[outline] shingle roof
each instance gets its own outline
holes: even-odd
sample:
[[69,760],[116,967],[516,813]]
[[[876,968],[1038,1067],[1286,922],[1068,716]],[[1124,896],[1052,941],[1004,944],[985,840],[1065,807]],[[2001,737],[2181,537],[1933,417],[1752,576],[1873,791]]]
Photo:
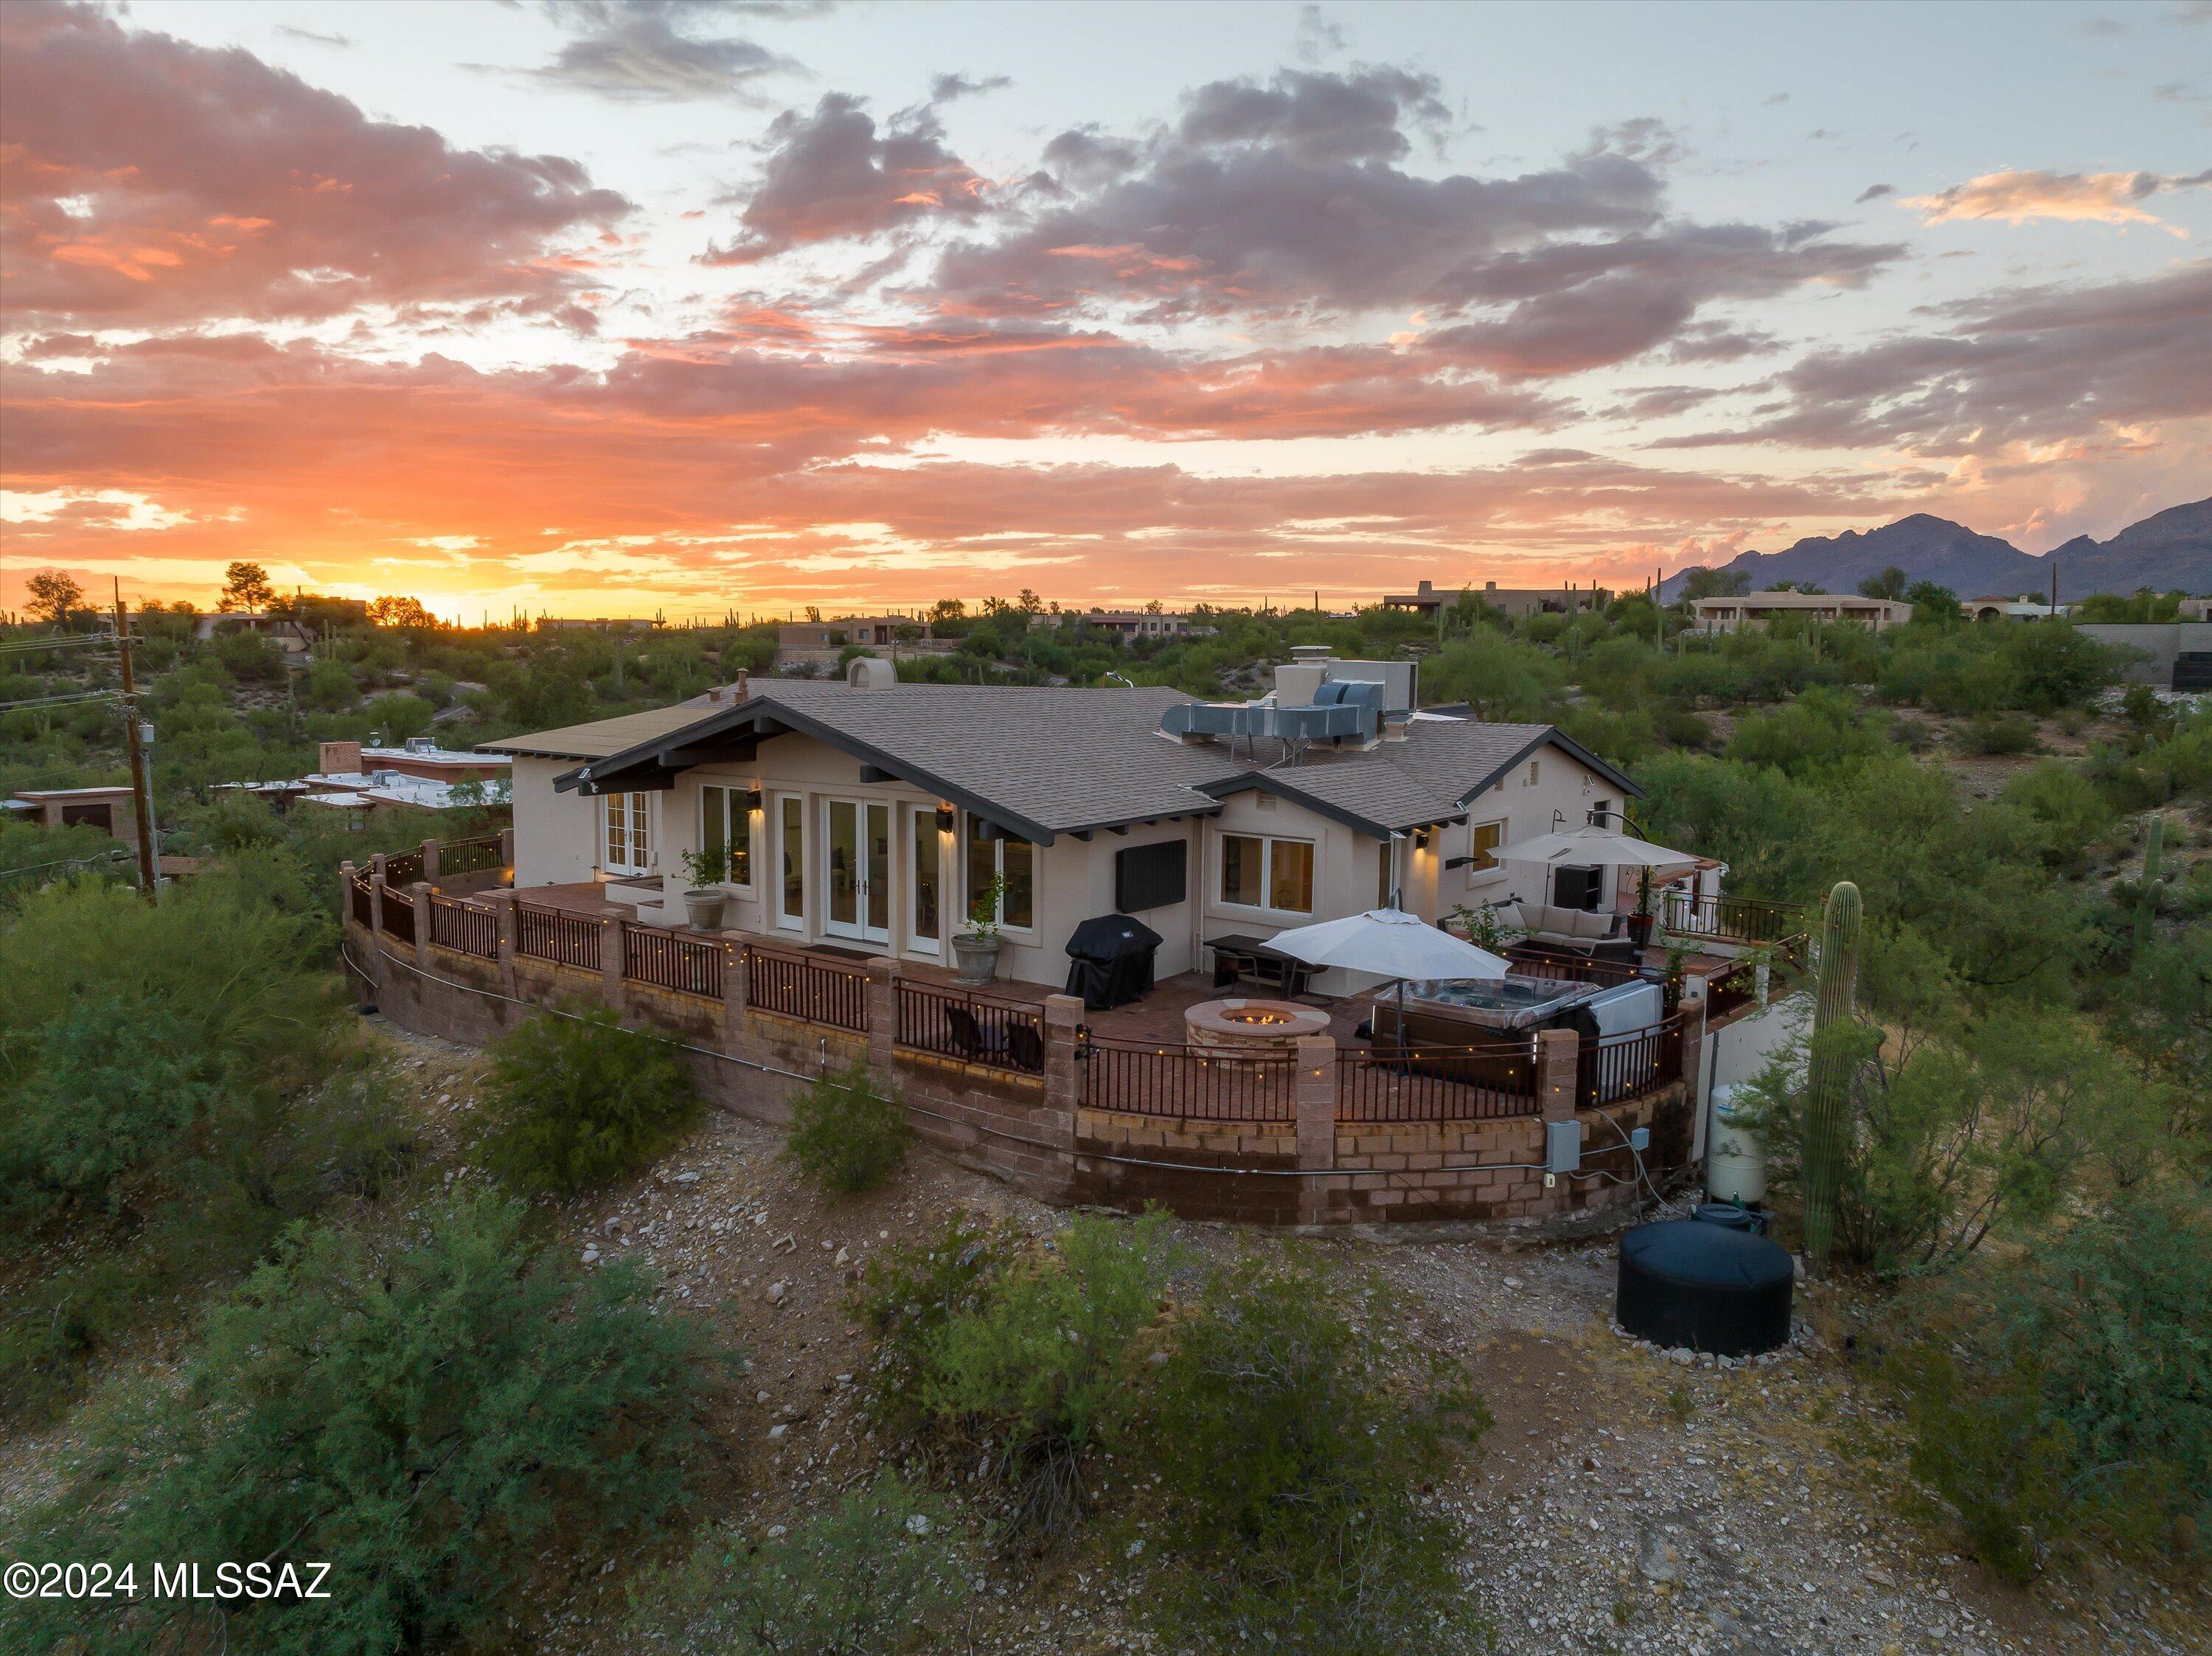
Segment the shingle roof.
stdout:
[[735,707],[694,703],[484,745],[493,750],[591,760],[561,782],[614,790],[624,774],[660,775],[662,755],[732,743],[731,752],[786,730],[806,733],[1033,839],[1217,809],[1220,798],[1253,787],[1267,788],[1370,833],[1408,828],[1462,816],[1468,799],[1534,747],[1554,741],[1628,788],[1627,779],[1545,726],[1425,718],[1412,720],[1405,742],[1383,742],[1363,751],[1312,747],[1299,763],[1288,763],[1279,742],[1186,744],[1159,731],[1161,714],[1190,697],[1172,689],[899,684],[861,690],[836,681],[755,680],[750,700]]

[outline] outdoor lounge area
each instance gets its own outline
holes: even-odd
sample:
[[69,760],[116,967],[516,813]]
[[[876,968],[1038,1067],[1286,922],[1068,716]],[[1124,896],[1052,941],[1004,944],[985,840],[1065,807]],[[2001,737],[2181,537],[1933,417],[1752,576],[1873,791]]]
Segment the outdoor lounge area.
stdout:
[[[1212,970],[1170,974],[1130,1004],[1086,1012],[1080,999],[1025,981],[963,986],[949,968],[729,931],[703,933],[638,922],[597,883],[508,887],[508,838],[489,836],[344,868],[348,949],[365,1001],[409,1028],[482,1044],[533,1010],[594,999],[683,1040],[710,1096],[773,1121],[789,1088],[847,1062],[865,1061],[897,1079],[918,1135],[1049,1198],[1137,1205],[1156,1199],[1188,1215],[1292,1224],[1528,1218],[1603,1205],[1688,1163],[1698,1061],[1715,1004],[1749,992],[1735,959],[1686,955],[1680,986],[1652,985],[1653,1021],[1593,1037],[1571,1027],[1466,1029],[1462,1039],[1434,1040],[1389,1017],[1388,998],[1370,991],[1329,997],[1303,989],[1289,1004],[1319,1016],[1286,1044],[1224,1052],[1190,1038],[1192,1010],[1229,1004]],[[1663,971],[1664,960],[1621,963],[1513,949],[1504,983],[1602,988]]]

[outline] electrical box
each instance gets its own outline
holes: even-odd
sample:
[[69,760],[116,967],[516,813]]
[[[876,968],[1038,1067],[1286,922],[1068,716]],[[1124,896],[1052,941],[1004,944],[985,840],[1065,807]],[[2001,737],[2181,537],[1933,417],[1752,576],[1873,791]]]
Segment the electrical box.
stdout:
[[1650,1148],[1650,1130],[1647,1127],[1639,1126],[1630,1131],[1629,1138],[1631,1148],[1639,1154]]
[[1576,1120],[1546,1122],[1546,1169],[1553,1174],[1579,1171],[1582,1133],[1581,1124]]

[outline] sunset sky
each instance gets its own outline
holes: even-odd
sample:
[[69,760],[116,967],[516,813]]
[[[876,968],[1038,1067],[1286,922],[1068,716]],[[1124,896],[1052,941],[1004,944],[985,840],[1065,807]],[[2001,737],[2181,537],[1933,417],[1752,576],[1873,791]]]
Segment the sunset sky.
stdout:
[[2212,2],[2068,5],[807,4],[137,0],[128,7],[0,3],[0,606],[46,567],[138,596],[210,600],[226,561],[258,559],[282,588],[416,594],[442,616],[777,613],[1036,591],[1063,603],[1364,601],[1415,580],[1613,583],[1929,510],[2036,551],[2206,493],[2212,469]]

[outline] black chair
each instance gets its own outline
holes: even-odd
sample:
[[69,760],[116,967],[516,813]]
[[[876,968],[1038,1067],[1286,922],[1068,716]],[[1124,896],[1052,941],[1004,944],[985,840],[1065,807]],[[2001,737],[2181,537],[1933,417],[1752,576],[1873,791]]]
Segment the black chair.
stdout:
[[1044,1055],[1041,1031],[1033,1024],[1024,1022],[1013,1025],[1008,1032],[1007,1059],[1013,1067],[1023,1071],[1041,1073],[1044,1067]]
[[958,1055],[975,1060],[985,1060],[998,1054],[1000,1043],[995,1033],[984,1031],[970,1008],[958,1004],[947,1004],[945,1012],[953,1048]]

